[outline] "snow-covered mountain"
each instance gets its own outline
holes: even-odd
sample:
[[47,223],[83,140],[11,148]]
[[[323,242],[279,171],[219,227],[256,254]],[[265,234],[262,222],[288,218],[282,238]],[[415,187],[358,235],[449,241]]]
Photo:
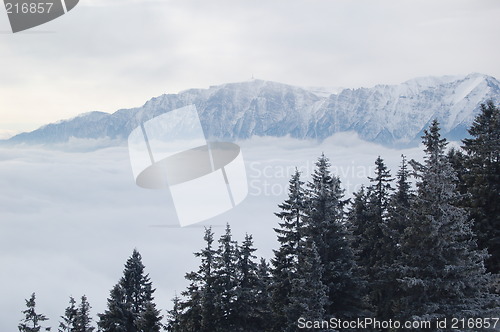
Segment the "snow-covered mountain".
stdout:
[[465,137],[467,128],[473,120],[481,104],[490,99],[500,104],[500,82],[493,77],[481,74],[471,74],[466,76],[427,77],[413,79],[398,85],[378,85],[372,88],[344,89],[337,93],[326,95],[316,89],[308,89],[267,81],[257,80],[213,86],[208,89],[192,89],[176,94],[167,94],[151,99],[141,107],[120,110],[112,114],[97,112],[85,113],[75,118],[44,126],[32,132],[19,134],[7,141],[14,143],[35,143],[39,144],[65,142],[72,138],[108,138],[117,142],[125,142],[129,133],[141,123],[161,114],[186,105],[196,104],[205,133],[211,138],[228,140],[245,139],[255,135],[266,136],[323,139],[338,132],[355,131],[363,139],[389,145],[405,145],[419,142],[422,132],[435,117],[440,121],[443,134],[449,138],[456,139]]

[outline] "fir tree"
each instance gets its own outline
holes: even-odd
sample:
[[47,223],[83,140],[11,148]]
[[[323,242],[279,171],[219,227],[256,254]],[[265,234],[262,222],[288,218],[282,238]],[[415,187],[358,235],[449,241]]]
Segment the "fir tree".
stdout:
[[144,306],[144,310],[140,314],[136,322],[138,332],[160,332],[164,326],[161,322],[163,316],[160,315],[160,310],[156,309],[156,305],[152,302],[147,302]]
[[405,156],[402,154],[402,160],[400,168],[397,174],[396,190],[395,191],[391,198],[390,211],[390,221],[394,222],[395,217],[398,220],[395,225],[390,228],[397,230],[399,234],[402,233],[407,224],[409,206],[413,198],[413,194],[411,188],[411,184],[409,180],[409,175],[408,164]]
[[387,254],[392,262],[398,257],[400,253],[401,239],[405,229],[408,227],[411,219],[411,205],[415,197],[410,180],[409,181],[410,174],[406,158],[403,154],[401,164],[397,174],[396,189],[390,199],[390,205],[388,209],[389,218],[387,220],[387,226],[385,230],[386,235],[391,242],[390,250],[388,250]]
[[211,229],[206,229],[204,238],[206,242],[205,248],[194,254],[201,259],[201,264],[198,271],[187,273],[186,278],[191,282],[187,290],[181,293],[185,299],[174,297],[174,307],[168,313],[168,322],[165,329],[172,332],[185,331],[205,331],[209,332],[244,331],[264,331],[269,323],[269,298],[268,289],[270,276],[267,263],[262,259],[260,265],[256,265],[252,236],[247,234],[241,246],[232,239],[231,228],[227,225],[225,233],[220,237],[217,251],[213,247],[213,234]]
[[270,323],[272,320],[272,314],[270,304],[270,287],[272,279],[270,271],[270,267],[264,258],[261,258],[259,263],[257,267],[257,278],[256,293],[255,295],[257,303],[255,313],[259,318],[261,325],[259,331],[268,331],[271,324]]
[[77,311],[76,302],[73,297],[70,297],[69,304],[69,306],[65,309],[65,313],[64,316],[61,316],[62,321],[60,323],[59,327],[58,332],[73,332],[73,330],[75,326],[75,322],[77,315]]
[[173,308],[171,310],[167,311],[167,323],[165,327],[166,331],[171,332],[182,332],[186,330],[182,328],[182,323],[183,317],[182,319],[181,301],[180,296],[179,298],[176,294],[175,296],[172,300],[173,304]]
[[361,236],[365,233],[365,229],[368,224],[369,214],[368,199],[365,186],[361,186],[361,187],[358,191],[353,193],[353,197],[350,202],[350,206],[347,215],[348,224],[351,229],[353,236],[353,242],[352,244],[357,256],[360,256],[359,251],[360,253],[362,249],[361,244]]
[[[194,254],[197,257],[201,258],[201,263],[198,271],[188,272],[185,277],[190,282],[188,289],[180,293],[184,296],[185,300],[179,300],[178,304],[174,307],[175,311],[170,313],[171,321],[167,327],[171,329],[179,327],[182,327],[182,331],[195,332],[201,331],[206,332],[215,330],[217,316],[215,304],[216,298],[215,279],[216,261],[218,253],[213,247],[214,237],[211,228],[205,228],[204,239],[207,245],[201,251]],[[178,316],[174,321],[171,316],[174,314]]]
[[286,250],[292,256],[296,251],[305,234],[304,227],[304,221],[306,210],[306,193],[304,187],[304,182],[300,180],[301,173],[296,169],[289,182],[289,198],[277,206],[282,210],[278,213],[274,214],[282,220],[279,224],[280,228],[274,229],[278,236],[278,240],[285,251]]
[[480,249],[488,249],[491,256],[486,262],[489,270],[494,273],[500,273],[500,110],[491,100],[481,106],[481,112],[476,118],[468,131],[472,138],[464,139],[462,148],[465,152],[464,165],[466,170],[463,176],[468,197],[465,202],[471,213],[471,217],[474,221],[474,229],[478,236],[478,244]]
[[394,180],[391,176],[390,172],[384,162],[382,158],[378,156],[375,162],[375,177],[369,177],[369,179],[373,184],[368,188],[370,193],[372,197],[371,201],[373,205],[375,214],[377,218],[383,222],[386,217],[388,207],[391,193],[393,190],[390,183]]
[[262,313],[267,308],[262,308],[263,303],[259,302],[259,279],[257,263],[253,260],[257,257],[253,254],[256,250],[253,245],[253,240],[251,235],[246,234],[245,238],[238,250],[237,273],[236,300],[233,305],[234,315],[233,320],[235,323],[235,327],[234,331],[238,331],[257,332],[261,331],[265,323],[263,320]]
[[363,281],[356,275],[357,269],[354,253],[351,246],[352,235],[344,220],[344,207],[347,201],[343,199],[345,191],[341,189],[339,178],[332,176],[329,170],[330,164],[328,159],[323,154],[318,160],[311,180],[308,184],[307,195],[307,204],[305,222],[307,229],[307,234],[315,244],[323,269],[322,282],[327,288],[328,303],[326,312],[328,316],[336,316],[340,318],[358,317],[362,314],[364,306],[361,293]]
[[33,292],[29,300],[25,300],[27,309],[22,312],[25,317],[18,326],[19,332],[38,332],[42,330],[42,329],[46,331],[50,331],[50,327],[43,328],[39,323],[49,320],[46,316],[42,314],[38,314],[36,311],[36,296]]
[[88,301],[86,295],[82,296],[80,305],[77,308],[76,303],[73,297],[70,297],[69,306],[65,310],[65,315],[60,317],[63,319],[60,323],[58,331],[61,332],[91,332],[95,330],[95,328],[91,326],[92,320],[90,316],[90,311],[91,307]]
[[271,261],[272,265],[271,273],[272,275],[272,280],[270,284],[270,306],[273,313],[273,331],[280,331],[288,321],[285,309],[290,304],[290,297],[291,281],[294,272],[293,269],[298,258],[298,247],[304,236],[304,222],[306,206],[305,197],[304,182],[300,178],[300,173],[297,169],[289,181],[288,198],[281,204],[277,206],[282,210],[274,215],[280,218],[279,228],[274,229],[277,234],[277,238],[280,246],[277,250],[274,250],[274,256]]
[[398,268],[402,239],[405,229],[410,225],[411,211],[410,207],[414,196],[411,190],[411,184],[409,180],[409,175],[408,164],[403,154],[400,168],[397,174],[396,191],[390,196],[390,203],[387,208],[387,217],[383,224],[384,254],[378,265],[377,272],[377,281],[373,284],[377,290],[372,293],[372,304],[376,310],[375,311],[377,318],[381,320],[387,320],[393,318],[395,315],[394,309],[400,296],[399,284],[397,280],[398,276]]
[[294,276],[291,280],[290,298],[290,302],[285,309],[287,320],[285,331],[297,331],[297,325],[300,317],[308,321],[321,321],[325,319],[325,308],[328,303],[327,288],[322,282],[323,266],[316,248],[315,242],[310,238],[300,243],[298,254],[298,259],[296,263]]
[[154,289],[152,289],[152,285],[148,274],[144,274],[144,269],[145,267],[142,262],[142,258],[139,252],[135,249],[134,249],[131,257],[126,262],[122,277],[119,282],[125,292],[125,301],[130,305],[130,309],[134,320],[138,317],[141,312],[145,311],[145,305],[153,300]]
[[125,292],[120,284],[116,284],[110,292],[110,296],[107,300],[107,310],[102,314],[98,314],[100,319],[98,323],[99,330],[105,332],[131,332],[129,320],[130,314],[130,305],[126,301]]
[[201,330],[206,331],[214,330],[214,323],[216,319],[215,302],[216,292],[214,283],[216,266],[217,251],[212,247],[214,239],[213,238],[213,233],[210,228],[206,230],[204,238],[206,246],[200,253],[196,253],[195,256],[201,258],[202,264],[198,273],[198,281],[200,282],[201,294],[200,298]]
[[227,224],[225,233],[219,239],[219,246],[215,263],[216,268],[214,281],[215,301],[215,318],[214,323],[217,331],[232,331],[235,327],[235,303],[237,299],[237,289],[238,285],[237,274],[237,262],[238,258],[237,245],[236,241],[232,241],[231,227]]
[[401,255],[398,261],[398,279],[401,293],[395,307],[397,319],[430,320],[447,317],[483,317],[488,307],[496,300],[487,290],[490,275],[486,274],[483,262],[486,256],[485,252],[477,250],[470,222],[464,210],[455,205],[458,196],[455,184],[455,173],[445,153],[446,140],[441,138],[438,121],[433,121],[429,129],[424,132],[423,140],[426,155],[424,165],[413,161],[411,163],[418,176],[417,189],[417,196],[412,206],[412,223],[406,228],[401,245]]
[[90,316],[90,311],[91,307],[85,295],[81,296],[81,301],[76,313],[74,328],[71,332],[91,332],[95,330],[95,328],[91,326],[92,320]]
[[[355,199],[358,199],[356,208],[361,209],[361,202],[364,206],[362,212],[364,215],[363,219],[358,221],[354,220],[356,229],[355,232],[357,236],[356,241],[356,248],[358,252],[358,261],[360,266],[367,277],[370,283],[374,281],[378,269],[384,262],[389,244],[384,231],[387,227],[387,221],[388,205],[392,189],[390,183],[392,179],[389,172],[382,159],[379,156],[375,162],[375,177],[368,179],[373,183],[368,188],[364,197],[358,195]],[[362,197],[364,202],[359,201]]]
[[137,323],[141,315],[154,300],[153,296],[154,290],[148,274],[144,274],[144,266],[142,262],[142,257],[135,248],[132,254],[127,261],[124,268],[123,275],[118,283],[113,289],[108,300],[108,308],[105,313],[99,315],[100,319],[98,326],[106,331],[119,331],[134,332],[139,331]]
[[389,171],[380,155],[375,162],[375,177],[368,177],[372,184],[368,187],[367,200],[368,216],[367,223],[361,236],[360,245],[361,250],[358,261],[365,274],[369,287],[369,296],[371,304],[376,310],[376,316],[380,319],[389,319],[393,316],[390,310],[391,304],[391,296],[394,289],[394,281],[390,276],[390,267],[393,263],[394,258],[395,244],[392,237],[394,233],[390,226],[388,215],[389,203],[393,189],[391,186],[392,178]]

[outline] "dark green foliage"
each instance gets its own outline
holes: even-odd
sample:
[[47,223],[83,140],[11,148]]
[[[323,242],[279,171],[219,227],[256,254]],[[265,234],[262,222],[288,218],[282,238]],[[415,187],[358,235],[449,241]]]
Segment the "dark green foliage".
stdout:
[[60,323],[59,327],[58,332],[72,332],[75,325],[75,321],[77,316],[77,311],[76,302],[73,297],[70,297],[69,304],[69,306],[65,309],[65,313],[64,316],[61,316],[62,321]]
[[397,262],[399,287],[401,291],[395,311],[396,317],[400,319],[434,319],[448,317],[483,317],[494,299],[488,292],[489,275],[485,274],[483,262],[486,256],[484,251],[477,250],[470,222],[465,211],[455,205],[458,195],[455,187],[456,175],[445,153],[446,141],[440,137],[438,121],[434,121],[423,137],[426,155],[424,165],[412,160],[412,165],[418,176],[417,195],[411,207],[412,212],[410,224],[405,230],[401,243],[401,254]]
[[239,331],[258,332],[263,330],[267,323],[269,307],[268,306],[268,300],[265,294],[267,294],[267,280],[268,276],[267,265],[263,260],[259,267],[254,260],[257,257],[253,254],[256,250],[253,246],[252,236],[247,234],[242,244],[238,250],[237,273],[237,283],[235,291],[236,298],[234,303],[233,320],[234,331]]
[[120,284],[116,284],[110,292],[110,296],[107,301],[107,307],[106,311],[102,314],[98,314],[99,318],[98,326],[101,331],[114,332],[129,332],[130,305],[126,303],[125,298],[125,292]]
[[[404,155],[402,155],[402,160],[400,168],[397,174],[396,189],[392,196],[390,198],[390,204],[388,208],[389,217],[388,220],[388,232],[395,248],[399,247],[400,237],[409,223],[409,209],[414,198],[414,194],[411,188],[411,184],[409,180],[409,176],[408,164]],[[393,253],[393,258],[397,255],[397,251]]]
[[218,331],[230,331],[235,328],[236,320],[235,304],[237,300],[238,274],[238,270],[237,262],[238,258],[237,245],[236,241],[233,241],[230,227],[227,224],[225,234],[223,234],[219,240],[219,246],[215,262],[214,280],[215,302],[215,313],[214,322]]
[[163,327],[161,321],[163,317],[160,313],[160,310],[156,309],[156,305],[152,302],[147,302],[144,306],[144,310],[140,312],[139,316],[136,321],[137,330],[141,332],[160,332]]
[[166,331],[171,332],[178,332],[187,331],[183,328],[182,323],[182,319],[181,298],[176,295],[172,300],[173,304],[173,308],[167,312],[167,323],[165,327]]
[[298,246],[302,241],[305,234],[304,221],[306,211],[305,191],[303,187],[304,183],[300,178],[300,173],[297,169],[289,181],[289,195],[287,200],[278,206],[282,211],[275,215],[280,218],[279,227],[274,229],[276,233],[280,247],[274,251],[274,256],[271,261],[272,265],[272,280],[270,288],[271,295],[270,304],[273,315],[273,321],[274,331],[279,331],[287,324],[288,320],[287,315],[285,311],[290,303],[291,282],[298,257]]
[[354,226],[354,232],[356,236],[355,247],[358,253],[358,264],[367,277],[370,283],[376,279],[376,275],[381,265],[386,263],[384,259],[388,250],[391,246],[386,236],[388,208],[392,188],[390,184],[392,180],[389,171],[379,156],[375,162],[375,178],[369,178],[372,183],[367,189],[365,194],[364,189],[355,196],[355,201],[351,221]]
[[187,273],[185,277],[190,283],[187,289],[181,293],[185,300],[178,299],[177,304],[171,312],[167,329],[175,330],[178,326],[183,327],[183,331],[215,331],[216,312],[215,301],[216,292],[215,287],[215,275],[217,252],[213,247],[213,233],[210,227],[205,230],[204,239],[207,245],[200,252],[196,252],[195,256],[201,258],[201,263],[198,271]]
[[123,274],[123,275],[119,282],[125,292],[125,302],[130,304],[130,308],[135,320],[141,312],[145,311],[146,304],[152,301],[154,290],[152,287],[148,274],[144,274],[144,267],[140,253],[135,248],[131,257],[127,260]]
[[198,271],[186,274],[186,279],[191,281],[187,290],[182,292],[183,298],[174,297],[174,307],[168,313],[167,331],[205,331],[209,332],[250,331],[264,331],[265,326],[269,323],[269,297],[268,293],[269,279],[268,265],[263,259],[258,266],[255,261],[253,242],[251,235],[246,235],[245,239],[241,246],[233,240],[230,227],[227,225],[225,233],[220,237],[218,250],[213,250],[213,233],[210,228],[206,229],[204,237],[206,245],[204,249],[194,255],[201,258],[201,264]]
[[95,330],[95,328],[91,326],[92,320],[90,316],[90,311],[91,307],[85,295],[83,295],[79,306],[77,310],[77,313],[75,321],[75,327],[74,332],[91,332]]
[[272,314],[270,304],[270,300],[271,296],[269,291],[272,280],[270,269],[269,265],[264,258],[261,258],[259,263],[257,267],[257,276],[256,293],[255,295],[257,304],[254,310],[255,314],[259,317],[259,322],[258,324],[260,327],[259,331],[269,331],[268,327],[272,324],[269,323],[272,321]]
[[325,319],[325,308],[328,303],[327,288],[322,282],[323,272],[323,267],[314,242],[309,238],[300,244],[298,251],[298,259],[292,279],[290,281],[291,286],[289,298],[289,303],[285,308],[287,323],[285,326],[285,331],[296,331],[299,318],[303,318],[312,321],[319,321]]
[[363,283],[357,272],[354,252],[351,245],[352,237],[351,231],[347,226],[344,219],[344,207],[348,201],[343,199],[344,191],[341,187],[339,178],[331,175],[329,170],[330,164],[328,159],[323,154],[318,160],[307,189],[307,206],[305,220],[308,235],[314,243],[318,252],[323,270],[322,281],[327,288],[328,301],[326,305],[326,317],[336,317],[344,319],[358,317],[364,313],[365,304],[362,298],[362,292]]
[[42,330],[46,331],[50,331],[50,327],[43,328],[40,323],[49,320],[46,316],[42,314],[38,314],[36,311],[36,296],[33,292],[29,300],[25,300],[26,304],[26,309],[22,311],[25,317],[18,326],[19,332],[38,332]]
[[[126,262],[122,277],[118,283],[111,291],[108,300],[108,307],[105,313],[98,315],[100,319],[98,325],[101,330],[107,332],[132,332],[141,331],[138,323],[141,319],[144,326],[144,313],[148,310],[148,324],[153,324],[161,319],[159,312],[154,309],[153,296],[154,290],[148,274],[144,273],[144,267],[140,253],[135,248],[132,255]],[[155,313],[157,318],[150,318]]]
[[348,215],[348,219],[353,228],[354,240],[353,246],[356,252],[357,260],[361,274],[367,282],[367,293],[371,309],[379,320],[387,320],[392,318],[392,304],[396,283],[395,277],[392,272],[392,266],[397,255],[398,238],[403,230],[396,227],[397,222],[392,218],[393,206],[398,196],[404,196],[407,185],[406,162],[403,158],[403,170],[398,175],[400,180],[397,184],[403,187],[394,194],[391,184],[393,180],[387,167],[380,155],[375,162],[375,177],[369,177],[371,185],[367,188],[362,187],[360,191],[354,194],[354,198]]
[[481,111],[468,131],[472,138],[464,139],[462,148],[466,152],[463,156],[463,165],[465,169],[463,176],[467,197],[464,205],[471,211],[471,217],[474,221],[474,229],[477,233],[479,248],[488,250],[491,257],[486,261],[489,272],[500,273],[500,109],[491,101],[481,105]]
[[61,332],[91,332],[95,330],[95,327],[91,327],[92,319],[90,316],[90,311],[91,307],[88,301],[86,295],[82,296],[80,305],[76,308],[76,302],[73,297],[70,297],[69,306],[65,310],[64,316],[61,316],[62,320],[60,323],[58,331]]
[[372,196],[370,200],[373,206],[373,209],[377,218],[383,221],[386,217],[391,193],[393,190],[390,183],[394,180],[391,176],[390,172],[382,159],[379,155],[375,162],[375,177],[368,179],[373,183],[369,188],[370,196]]

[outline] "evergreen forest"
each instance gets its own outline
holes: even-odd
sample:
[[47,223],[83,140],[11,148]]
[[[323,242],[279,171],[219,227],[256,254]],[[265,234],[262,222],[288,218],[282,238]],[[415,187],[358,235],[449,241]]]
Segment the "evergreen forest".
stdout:
[[349,331],[361,330],[368,331],[476,331],[500,329],[500,110],[491,101],[481,105],[481,110],[468,130],[470,136],[462,141],[461,148],[449,148],[447,140],[442,137],[438,120],[432,121],[422,137],[424,157],[421,161],[409,160],[402,154],[399,170],[393,175],[380,156],[375,161],[375,172],[351,198],[347,199],[340,178],[330,172],[331,162],[323,153],[317,160],[309,181],[298,170],[289,178],[288,197],[277,207],[274,219],[277,244],[269,260],[257,257],[252,235],[248,234],[238,241],[234,240],[229,223],[219,239],[209,227],[203,233],[204,245],[194,254],[199,262],[198,268],[185,274],[188,286],[172,299],[161,299],[162,310],[155,299],[155,290],[137,248],[125,263],[122,277],[110,290],[105,311],[94,316],[87,297],[70,298],[55,324],[37,310],[35,292],[28,298],[18,326],[20,332],[54,331],[65,332],[238,332]]

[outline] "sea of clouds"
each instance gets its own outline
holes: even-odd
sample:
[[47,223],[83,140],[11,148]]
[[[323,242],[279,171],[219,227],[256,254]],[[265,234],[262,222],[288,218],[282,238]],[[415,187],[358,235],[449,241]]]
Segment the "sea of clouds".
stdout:
[[123,265],[134,249],[138,249],[155,288],[156,303],[163,313],[171,307],[171,298],[186,288],[185,273],[197,269],[199,261],[192,255],[202,247],[204,227],[212,225],[217,239],[224,231],[225,223],[230,223],[235,240],[241,241],[246,233],[253,234],[257,255],[269,258],[277,245],[273,229],[279,220],[272,214],[279,211],[277,205],[286,198],[289,178],[296,168],[302,172],[305,182],[309,179],[318,157],[323,153],[330,159],[332,172],[339,176],[348,198],[362,185],[368,183],[367,177],[373,175],[374,161],[380,155],[395,175],[403,153],[410,159],[422,160],[422,148],[395,150],[360,140],[354,133],[341,133],[321,142],[280,138],[256,138],[238,143],[241,147],[246,167],[249,189],[248,197],[235,208],[212,219],[184,228],[179,227],[169,190],[146,190],[135,185],[131,169],[127,147],[110,147],[93,150],[92,145],[106,146],[106,142],[72,140],[69,144],[53,148],[28,146],[0,148],[0,312],[0,331],[15,330],[25,307],[25,301],[33,291],[37,293],[37,309],[51,320],[47,323],[55,330],[71,296],[77,298],[87,294],[94,315],[105,310],[109,291],[122,275]]

